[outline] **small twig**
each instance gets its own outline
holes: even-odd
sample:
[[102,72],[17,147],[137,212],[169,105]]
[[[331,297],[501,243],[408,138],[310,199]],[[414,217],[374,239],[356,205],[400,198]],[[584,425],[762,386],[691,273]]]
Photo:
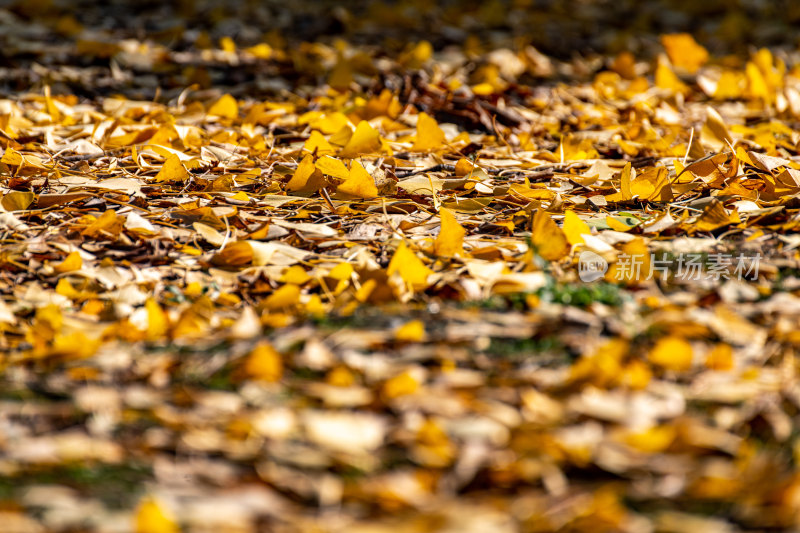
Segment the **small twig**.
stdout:
[[399,180],[406,179],[413,176],[424,173],[431,172],[444,171],[455,172],[455,165],[443,164],[438,164],[431,167],[423,169],[418,169],[406,171],[396,171],[395,174]]

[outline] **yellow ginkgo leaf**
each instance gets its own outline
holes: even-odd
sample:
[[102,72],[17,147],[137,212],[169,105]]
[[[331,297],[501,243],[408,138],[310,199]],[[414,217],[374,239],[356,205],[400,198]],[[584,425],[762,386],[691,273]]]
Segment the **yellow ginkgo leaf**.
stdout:
[[463,255],[463,240],[466,233],[465,229],[460,225],[452,212],[445,208],[441,208],[439,212],[441,221],[441,226],[440,231],[434,243],[434,249],[436,254],[440,256],[449,257],[459,255]]
[[225,36],[219,39],[219,43],[220,49],[227,53],[236,53],[236,45],[233,39],[229,36]]
[[664,368],[668,370],[681,371],[689,370],[692,366],[693,352],[691,345],[685,339],[673,336],[669,336],[659,340],[648,355],[648,360],[653,364]]
[[364,168],[358,161],[353,161],[351,167],[348,178],[341,184],[337,187],[337,192],[359,198],[373,198],[378,196],[378,191],[374,179]]
[[320,132],[315,130],[311,132],[309,138],[306,142],[303,147],[304,150],[318,156],[335,153],[335,149],[333,147]]
[[224,94],[208,109],[208,114],[224,118],[228,118],[232,119],[238,117],[238,104],[235,98],[229,94]]
[[633,197],[642,200],[665,202],[671,201],[673,196],[667,169],[662,166],[657,166],[649,169],[642,173],[634,180],[630,184],[630,191]]
[[306,283],[312,279],[301,265],[292,265],[285,270],[279,280],[284,283],[291,283],[299,286]]
[[324,174],[337,178],[345,180],[350,176],[350,172],[341,160],[330,156],[324,156],[317,160],[315,164],[316,168],[320,170]]
[[165,336],[169,329],[169,319],[167,314],[162,309],[156,301],[152,299],[148,299],[145,304],[145,309],[147,313],[148,322],[147,323],[147,338],[150,340],[156,340]]
[[339,147],[339,149],[343,148],[350,141],[354,134],[354,128],[348,123],[344,125],[333,133],[328,139],[328,142],[332,145]]
[[706,357],[705,363],[708,368],[715,370],[729,370],[733,368],[734,364],[733,352],[732,347],[728,344],[721,343],[717,345],[710,351]]
[[317,191],[326,184],[321,172],[316,167],[311,155],[307,155],[299,164],[292,177],[286,185],[286,190],[292,192],[301,192],[312,193]]
[[380,151],[382,145],[379,133],[367,122],[362,120],[358,124],[351,138],[338,154],[342,157],[351,158],[359,155],[376,153]]
[[318,130],[324,134],[332,134],[341,130],[341,129],[349,124],[349,120],[345,114],[341,112],[334,112],[332,113],[327,113],[309,123],[310,127]]
[[703,46],[699,45],[691,35],[687,33],[681,33],[677,34],[669,34],[661,36],[661,42],[665,49],[672,64],[679,68],[683,68],[690,73],[694,73],[704,64],[708,61],[709,55],[707,51]]
[[632,447],[646,453],[658,453],[662,452],[670,446],[675,439],[678,430],[673,426],[664,425],[662,426],[654,426],[643,431],[627,435],[625,439],[626,443]]
[[340,263],[337,265],[326,274],[326,277],[334,279],[338,281],[342,281],[350,279],[354,272],[353,264],[348,263]]
[[423,322],[419,320],[412,320],[399,327],[394,331],[395,340],[407,342],[420,342],[424,340],[425,336],[425,327]]
[[717,82],[712,96],[718,100],[735,99],[741,97],[747,82],[744,73],[734,70],[724,70],[721,74]]
[[401,56],[400,61],[410,68],[419,68],[432,57],[433,51],[433,46],[428,40],[423,40],[410,47],[410,49]]
[[256,45],[248,48],[245,50],[250,54],[259,59],[268,59],[272,56],[273,52],[273,48],[266,43],[260,43]]
[[683,93],[688,92],[688,88],[678,77],[673,71],[668,61],[662,55],[658,60],[655,75],[655,83],[657,87]]
[[172,154],[167,158],[162,167],[154,179],[155,182],[182,182],[189,179],[190,175],[176,154]]
[[46,112],[50,115],[53,122],[59,122],[61,119],[61,114],[58,108],[55,104],[52,98],[51,94],[51,90],[49,86],[45,86],[44,90],[45,98],[45,106]]
[[735,208],[729,214],[725,209],[721,201],[715,198],[707,206],[699,217],[694,225],[694,229],[701,231],[711,231],[724,226],[732,224],[737,224],[741,222],[738,212]]
[[399,397],[415,393],[419,389],[420,384],[411,372],[405,371],[396,376],[393,377],[385,382],[382,391],[384,397],[390,400]]
[[460,158],[455,165],[455,175],[458,177],[469,176],[477,169],[474,163],[464,158]]
[[556,261],[566,256],[570,250],[569,244],[564,233],[545,211],[539,210],[533,216],[531,240],[537,254],[548,261]]
[[518,183],[510,184],[509,192],[522,197],[527,200],[531,200],[539,202],[545,201],[548,202],[552,202],[555,197],[555,193],[553,191],[543,188],[532,188],[526,184]]
[[622,195],[622,200],[631,200],[633,196],[631,189],[631,184],[636,176],[636,172],[629,161],[623,168],[620,175],[620,191]]
[[326,375],[326,382],[330,385],[338,387],[350,387],[356,382],[356,378],[351,371],[344,366],[336,366]]
[[153,498],[148,496],[142,500],[137,509],[135,516],[135,533],[178,533],[180,530],[175,520],[171,515],[158,501]]
[[711,147],[713,151],[718,152],[724,151],[729,145],[732,146],[733,140],[727,128],[723,119],[715,109],[709,106],[707,109],[707,117],[701,133],[703,142]]
[[82,260],[80,255],[77,251],[73,251],[60,263],[54,266],[55,271],[59,273],[64,273],[81,270],[82,265]]
[[253,349],[245,360],[243,370],[247,377],[258,380],[268,382],[276,382],[280,380],[283,374],[283,364],[281,356],[268,342],[262,342]]
[[8,148],[0,159],[0,162],[11,166],[26,167],[32,167],[38,169],[44,169],[46,168],[43,163],[41,158],[30,154],[23,154],[11,148]]
[[760,99],[765,103],[771,102],[773,93],[770,89],[766,80],[763,74],[756,64],[752,62],[748,62],[745,68],[745,72],[747,83],[747,88],[746,93],[749,98],[754,99]]
[[2,208],[8,211],[18,211],[27,209],[34,201],[36,196],[33,192],[27,191],[10,191],[0,199],[0,204]]
[[406,245],[405,242],[401,242],[388,266],[387,271],[388,275],[398,273],[405,282],[414,290],[422,290],[428,286],[427,280],[429,275],[433,273]]
[[296,305],[299,303],[300,293],[300,288],[296,285],[289,283],[287,283],[273,292],[263,303],[264,308],[270,310],[275,310],[282,309]]
[[414,151],[425,151],[438,149],[447,141],[444,133],[435,119],[423,112],[419,114],[417,125],[417,131],[416,140],[412,148]]
[[619,175],[619,192],[606,196],[606,201],[611,202],[626,202],[633,199],[633,193],[631,190],[631,184],[636,178],[636,169],[632,167],[630,163],[626,163]]
[[620,232],[626,232],[632,229],[637,226],[635,224],[631,226],[619,219],[623,217],[615,217],[609,216],[604,219],[606,223],[612,230]]
[[563,231],[568,241],[572,245],[585,243],[583,236],[586,234],[591,235],[591,228],[571,210],[566,210],[564,220]]

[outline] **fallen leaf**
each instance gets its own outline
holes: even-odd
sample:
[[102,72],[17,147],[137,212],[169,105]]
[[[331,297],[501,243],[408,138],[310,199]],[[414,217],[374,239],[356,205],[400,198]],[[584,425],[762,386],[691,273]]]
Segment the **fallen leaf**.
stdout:
[[347,179],[337,187],[337,192],[354,197],[367,199],[379,196],[375,181],[358,161],[353,161]]
[[458,255],[463,255],[463,241],[467,231],[460,225],[451,211],[445,208],[441,208],[439,212],[441,223],[440,231],[435,240],[434,245],[435,254],[446,257],[452,257]]
[[153,179],[156,183],[167,182],[183,182],[189,179],[190,175],[181,162],[179,157],[173,154],[168,157],[157,174]]

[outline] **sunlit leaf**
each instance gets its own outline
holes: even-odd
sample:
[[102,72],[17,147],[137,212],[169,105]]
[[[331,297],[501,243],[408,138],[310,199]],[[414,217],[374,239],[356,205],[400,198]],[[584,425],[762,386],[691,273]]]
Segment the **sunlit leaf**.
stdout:
[[267,382],[276,382],[280,380],[283,374],[283,365],[281,355],[268,343],[262,342],[251,351],[244,362],[243,370],[248,377],[257,380]]
[[534,247],[534,251],[546,260],[555,261],[559,260],[569,253],[569,243],[564,233],[546,212],[539,210],[534,214],[532,222],[531,240]]
[[671,336],[660,339],[653,348],[648,355],[648,360],[653,364],[668,370],[679,371],[685,371],[691,369],[693,358],[693,351],[691,345],[685,340],[679,337],[673,337]]
[[419,151],[426,151],[438,149],[446,142],[445,134],[441,129],[435,119],[434,119],[424,112],[419,114],[417,125],[417,134],[413,149]]
[[345,181],[338,186],[337,191],[350,196],[360,198],[373,198],[378,196],[378,192],[375,181],[358,161],[353,161],[348,176]]
[[387,273],[391,275],[397,272],[405,282],[415,290],[421,290],[428,286],[428,277],[432,272],[416,255],[404,242],[401,242],[394,254],[387,268]]
[[148,496],[141,501],[136,512],[135,523],[135,529],[136,533],[178,533],[180,529],[174,519],[171,515],[160,502],[153,498]]
[[154,182],[183,182],[191,177],[178,156],[173,154],[168,157],[157,174],[154,178]]
[[582,235],[591,234],[591,231],[588,225],[577,216],[574,211],[568,210],[565,214],[563,230],[568,242],[572,245],[585,243]]
[[338,154],[342,157],[349,158],[355,157],[359,155],[379,152],[381,148],[380,134],[366,121],[361,121],[358,124],[351,138]]
[[439,212],[441,223],[441,227],[434,243],[434,249],[436,254],[441,256],[448,257],[459,255],[463,255],[463,241],[466,231],[458,222],[452,212],[446,208],[442,208]]
[[211,115],[218,116],[224,118],[231,118],[229,119],[237,118],[239,113],[237,100],[229,94],[224,94],[208,108],[208,113]]
[[696,72],[700,67],[708,61],[709,55],[705,48],[698,44],[690,34],[684,33],[679,34],[670,34],[661,36],[661,42],[664,47],[671,62],[677,67],[683,68],[692,73]]

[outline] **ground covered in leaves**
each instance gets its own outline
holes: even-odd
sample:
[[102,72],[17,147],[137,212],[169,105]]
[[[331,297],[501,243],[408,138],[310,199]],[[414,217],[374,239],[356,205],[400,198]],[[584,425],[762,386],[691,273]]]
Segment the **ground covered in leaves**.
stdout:
[[[712,55],[689,34],[667,33],[635,42],[634,51],[563,56],[485,31],[462,39],[449,30],[472,27],[449,10],[436,16],[450,22],[429,40],[377,42],[374,33],[394,12],[374,8],[350,37],[291,42],[276,27],[263,37],[221,23],[207,31],[168,25],[126,38],[52,7],[32,11],[27,3],[0,12],[5,87],[0,114],[0,531],[331,531],[535,531],[716,532],[800,528],[799,248],[800,244],[800,54],[786,46]],[[769,27],[746,25],[746,11],[697,30],[721,50],[740,32],[770,41]],[[609,267],[598,273],[580,269],[585,257]],[[395,31],[424,8],[408,4]],[[344,11],[329,20],[355,25]]]

